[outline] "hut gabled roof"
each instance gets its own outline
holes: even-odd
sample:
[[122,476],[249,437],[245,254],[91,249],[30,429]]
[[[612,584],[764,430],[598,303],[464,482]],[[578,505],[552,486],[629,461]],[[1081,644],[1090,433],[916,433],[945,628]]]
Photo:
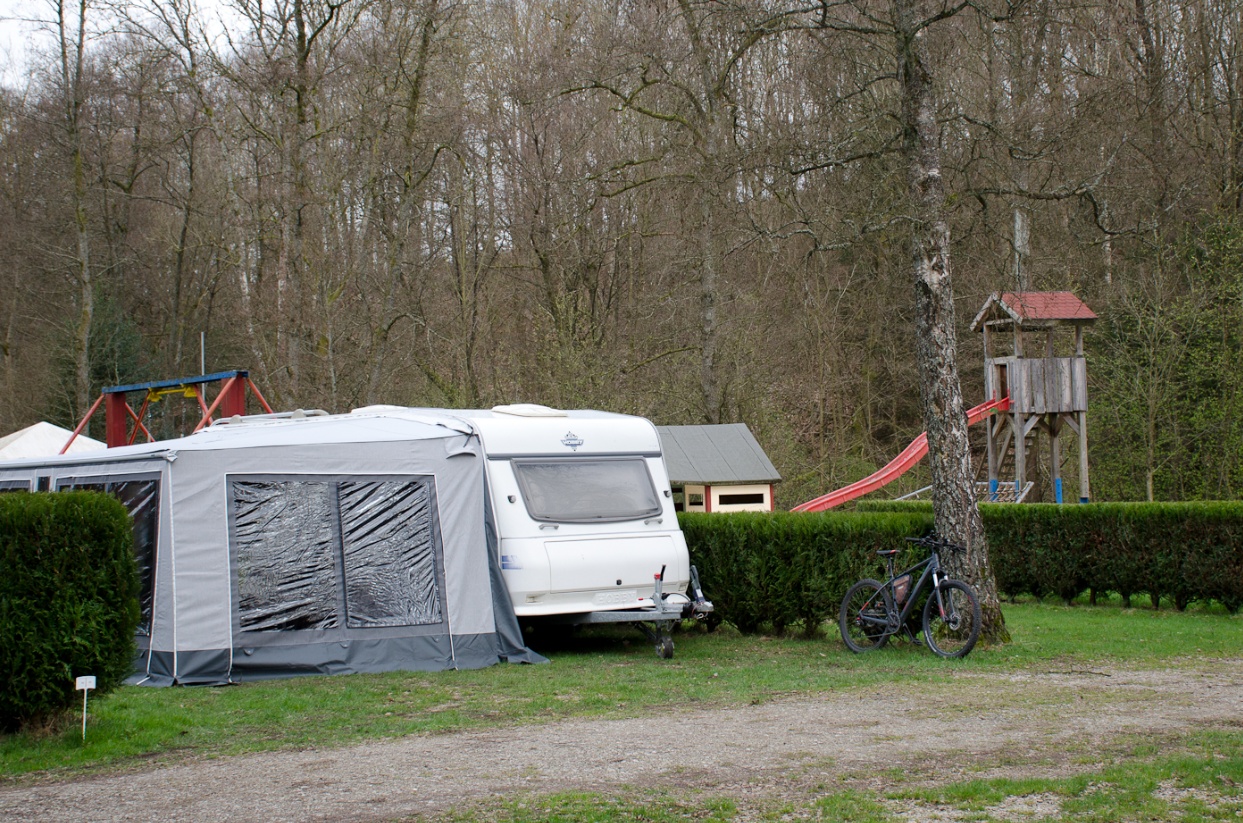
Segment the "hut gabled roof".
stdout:
[[1073,293],[1068,291],[1048,292],[1017,292],[995,293],[991,295],[972,323],[972,330],[981,331],[987,323],[998,321],[1016,323],[1021,327],[1040,328],[1059,323],[1090,324],[1097,320],[1097,315]]
[[657,426],[670,479],[673,484],[754,484],[779,482],[781,477],[746,425],[739,423],[714,425]]

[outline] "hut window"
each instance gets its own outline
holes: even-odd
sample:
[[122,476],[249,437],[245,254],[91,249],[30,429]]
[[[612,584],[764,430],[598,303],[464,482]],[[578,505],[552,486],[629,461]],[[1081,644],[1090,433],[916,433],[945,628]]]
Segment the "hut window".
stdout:
[[719,501],[721,505],[761,504],[765,502],[764,493],[736,493],[734,494],[720,494]]

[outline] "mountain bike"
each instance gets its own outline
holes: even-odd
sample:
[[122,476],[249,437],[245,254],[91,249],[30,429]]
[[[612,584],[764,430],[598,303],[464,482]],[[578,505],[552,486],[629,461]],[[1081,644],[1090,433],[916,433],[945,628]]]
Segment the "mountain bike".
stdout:
[[[981,611],[977,595],[967,583],[943,576],[940,552],[965,552],[964,548],[945,541],[933,534],[918,538],[906,538],[907,542],[929,550],[929,557],[902,572],[894,573],[895,558],[901,549],[882,549],[876,553],[886,559],[888,580],[883,583],[873,579],[862,579],[850,588],[842,602],[839,614],[839,626],[844,643],[855,653],[882,648],[892,636],[903,632],[911,641],[916,638],[906,623],[926,587],[931,583],[931,589],[924,603],[922,617],[923,636],[930,650],[943,658],[960,658],[966,656],[977,642],[980,633]],[[921,572],[917,581],[912,584],[916,572]]]

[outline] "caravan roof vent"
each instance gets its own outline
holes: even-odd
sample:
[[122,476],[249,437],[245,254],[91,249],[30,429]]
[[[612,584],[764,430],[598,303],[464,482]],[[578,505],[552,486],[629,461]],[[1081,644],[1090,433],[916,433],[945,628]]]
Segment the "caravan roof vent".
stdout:
[[494,406],[491,412],[502,414],[525,417],[568,417],[567,412],[537,404],[511,404]]

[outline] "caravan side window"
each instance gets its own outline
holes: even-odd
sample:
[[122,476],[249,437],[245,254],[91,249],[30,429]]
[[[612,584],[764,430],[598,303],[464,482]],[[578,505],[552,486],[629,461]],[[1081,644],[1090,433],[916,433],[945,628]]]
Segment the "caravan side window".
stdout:
[[230,483],[233,556],[236,576],[240,628],[244,631],[292,631],[438,624],[443,621],[433,483],[430,478],[387,480],[357,479],[323,480],[237,478]]
[[640,519],[660,514],[662,506],[643,457],[625,458],[514,459],[513,466],[528,512],[536,520],[568,523],[611,522]]
[[114,496],[123,504],[133,520],[134,546],[140,581],[140,620],[137,634],[149,637],[151,631],[159,516],[159,482],[157,478],[136,479],[112,477],[97,478],[61,478],[57,483],[57,490],[79,490],[103,492]]

